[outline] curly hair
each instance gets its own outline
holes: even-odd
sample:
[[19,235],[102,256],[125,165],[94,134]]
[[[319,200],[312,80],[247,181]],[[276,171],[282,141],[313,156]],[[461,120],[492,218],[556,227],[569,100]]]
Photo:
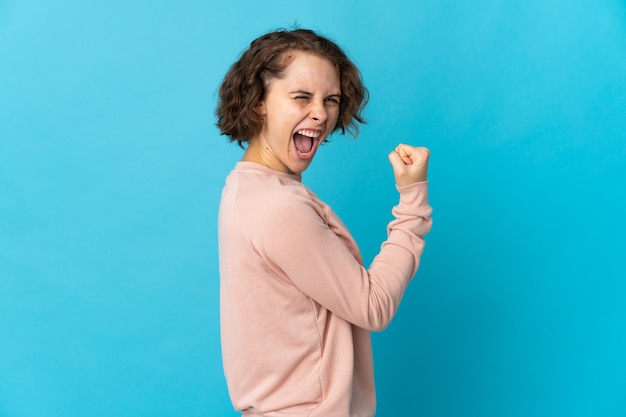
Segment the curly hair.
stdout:
[[263,119],[256,111],[265,96],[267,83],[273,79],[279,79],[284,76],[284,71],[290,63],[288,52],[300,51],[317,55],[330,61],[338,71],[341,89],[340,110],[337,123],[332,132],[339,130],[345,135],[346,130],[354,136],[358,136],[358,123],[366,123],[362,115],[363,110],[368,100],[368,92],[363,83],[359,70],[338,45],[308,29],[298,29],[292,30],[281,29],[261,36],[251,42],[250,46],[232,66],[227,73],[219,90],[219,100],[216,112],[218,121],[217,125],[222,135],[228,136],[230,141],[237,141],[240,147],[259,133],[263,125]]

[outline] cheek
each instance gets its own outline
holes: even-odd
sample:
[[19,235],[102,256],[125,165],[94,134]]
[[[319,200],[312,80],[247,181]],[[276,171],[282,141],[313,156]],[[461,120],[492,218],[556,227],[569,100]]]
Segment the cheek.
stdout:
[[333,126],[336,126],[339,121],[340,112],[338,108],[334,110],[333,110],[330,116],[330,120],[333,121]]

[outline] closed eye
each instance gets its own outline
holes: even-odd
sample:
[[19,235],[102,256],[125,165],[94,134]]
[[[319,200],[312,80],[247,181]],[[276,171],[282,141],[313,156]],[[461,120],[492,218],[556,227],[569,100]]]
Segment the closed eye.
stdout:
[[309,92],[305,90],[296,90],[298,91],[293,91],[289,93],[292,95],[293,99],[300,100],[307,100],[311,98],[312,94]]

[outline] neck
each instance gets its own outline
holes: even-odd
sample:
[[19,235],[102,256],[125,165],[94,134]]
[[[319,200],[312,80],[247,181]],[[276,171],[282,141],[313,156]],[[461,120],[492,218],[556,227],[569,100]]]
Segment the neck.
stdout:
[[258,138],[254,139],[248,141],[247,147],[241,160],[246,161],[255,162],[267,165],[262,156],[261,152],[259,152],[259,142]]

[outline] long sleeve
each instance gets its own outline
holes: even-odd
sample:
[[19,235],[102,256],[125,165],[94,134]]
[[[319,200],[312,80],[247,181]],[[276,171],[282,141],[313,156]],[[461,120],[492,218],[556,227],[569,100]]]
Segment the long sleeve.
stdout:
[[406,287],[418,268],[419,259],[424,247],[423,237],[431,228],[430,209],[427,203],[427,183],[423,182],[400,188],[400,202],[392,211],[395,218],[388,226],[388,237],[369,269],[365,269],[361,262],[356,245],[340,221],[329,208],[307,190],[284,200],[279,196],[273,196],[271,211],[266,213],[259,225],[261,229],[252,244],[267,263],[282,278],[290,281],[305,294],[337,315],[359,327],[370,330],[381,330],[388,325],[396,311]]

